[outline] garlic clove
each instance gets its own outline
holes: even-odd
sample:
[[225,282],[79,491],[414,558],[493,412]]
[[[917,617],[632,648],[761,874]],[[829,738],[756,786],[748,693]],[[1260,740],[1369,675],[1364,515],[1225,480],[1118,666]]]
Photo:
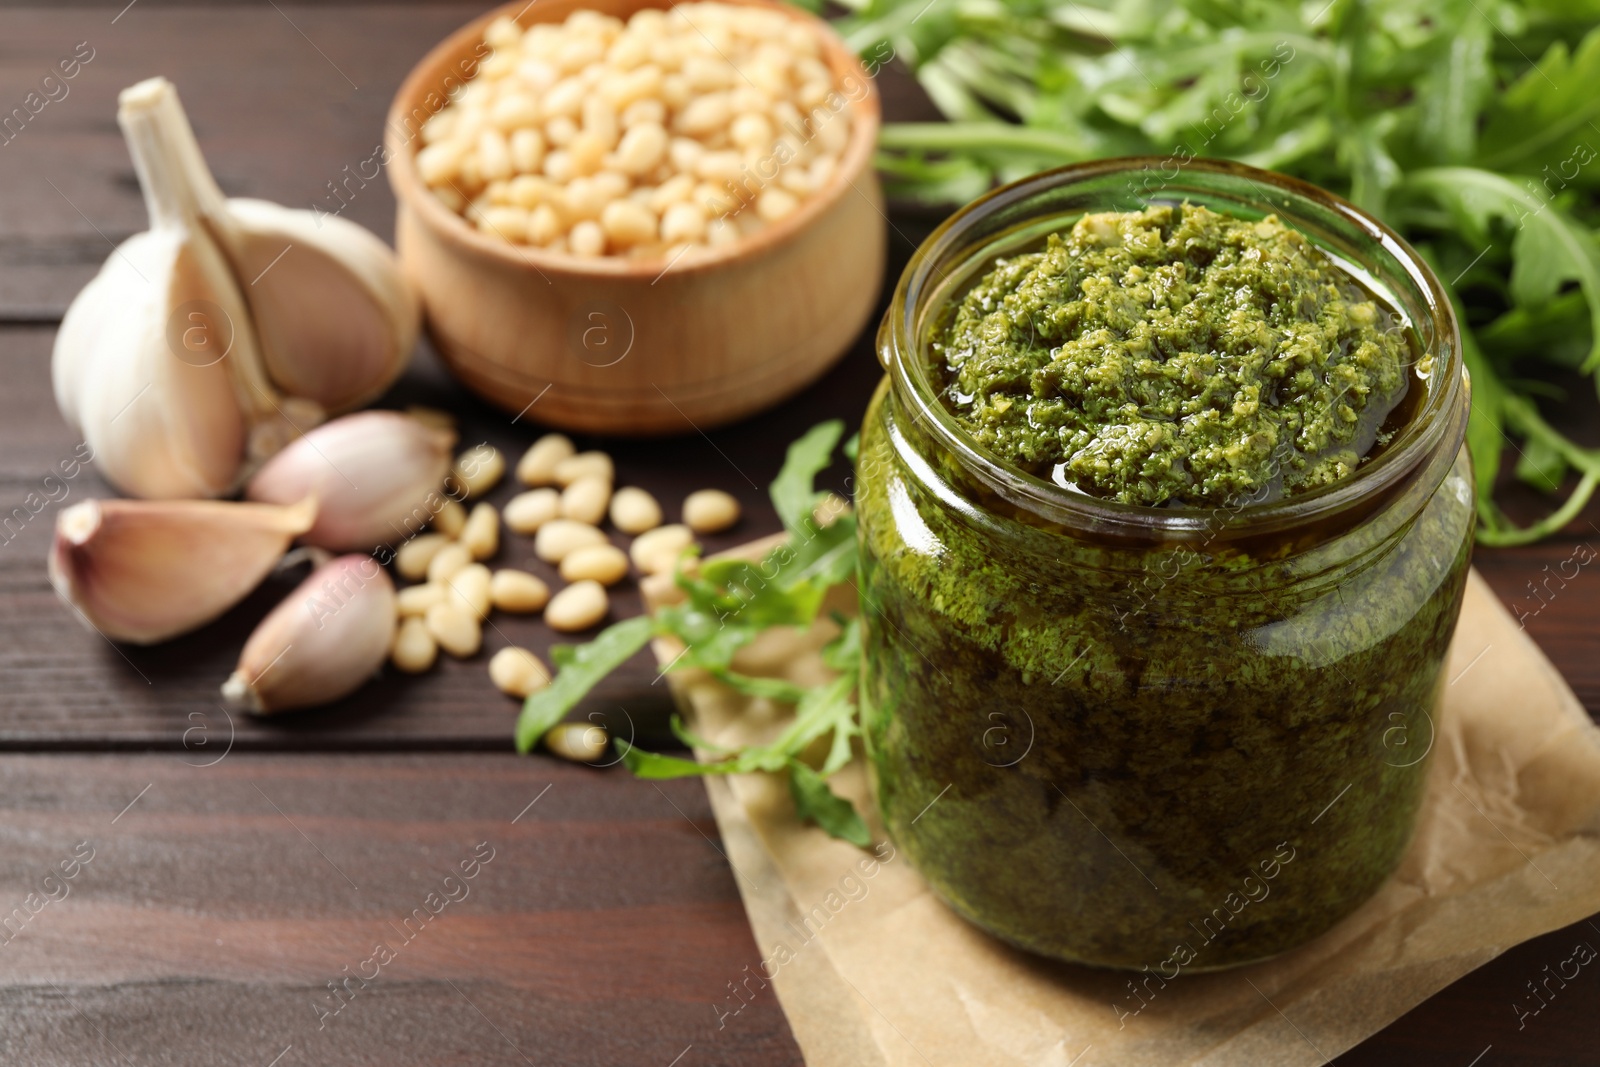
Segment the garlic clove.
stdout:
[[214,250],[204,251],[181,232],[163,230],[140,234],[123,243],[69,307],[54,345],[53,371],[58,407],[95,452],[99,473],[126,494],[148,498],[216,497],[233,489],[246,454],[251,424],[238,403],[229,365],[237,351],[215,362],[175,356],[168,346],[164,328],[174,316],[191,324],[181,329],[182,335],[226,339],[249,346],[236,324],[244,320],[236,293],[227,293],[227,277]]
[[275,386],[291,395],[315,400],[328,412],[348,411],[366,404],[384,392],[404,370],[416,341],[420,323],[420,304],[387,245],[365,228],[334,215],[318,215],[257,199],[226,200],[226,217],[215,224],[213,231],[241,281],[258,329],[265,371]]
[[[304,405],[289,413],[263,374],[251,313],[230,267],[203,223],[203,198],[193,190],[189,132],[169,82],[154,78],[122,92],[117,116],[127,141],[150,214],[150,229],[122,243],[70,306],[53,348],[53,385],[62,414],[96,451],[100,473],[125,493],[146,498],[215,497],[236,488],[244,464],[298,427],[315,423],[321,413]],[[174,112],[183,130],[174,131]]]
[[248,500],[280,504],[313,496],[320,505],[316,523],[302,538],[304,543],[337,551],[370,550],[376,545],[402,543],[428,525],[437,509],[431,505],[450,468],[455,434],[393,411],[367,411],[335,419],[305,434],[262,465],[245,488]]
[[273,385],[287,394],[317,403],[326,412],[346,412],[376,398],[399,376],[409,358],[420,327],[420,302],[387,245],[365,228],[342,218],[248,198],[226,199],[213,178],[171,83],[159,78],[141,84],[157,102],[162,132],[186,161],[183,176],[201,218],[228,263],[249,308],[259,339],[260,364]]
[[149,645],[183,634],[221,615],[255,589],[283,555],[293,538],[311,529],[316,513],[315,501],[305,500],[291,506],[205,501],[88,500],[64,509],[58,517],[49,563],[50,580],[62,598],[94,628],[113,640]]
[[372,557],[358,554],[338,557],[316,570],[262,621],[245,644],[237,668],[222,687],[223,696],[231,705],[260,715],[330,703],[356,690],[379,669],[390,653],[397,626],[395,589],[385,569]]

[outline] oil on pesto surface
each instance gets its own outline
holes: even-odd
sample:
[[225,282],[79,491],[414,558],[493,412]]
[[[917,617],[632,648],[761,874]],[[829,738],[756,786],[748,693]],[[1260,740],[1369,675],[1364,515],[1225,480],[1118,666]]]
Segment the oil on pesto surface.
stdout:
[[1302,492],[1350,477],[1379,438],[1384,420],[1405,394],[1411,351],[1393,316],[1296,231],[1272,216],[1252,222],[1187,204],[1084,216],[1067,232],[1050,236],[1043,250],[1001,259],[957,304],[934,338],[933,351],[945,374],[944,400],[974,439],[1010,464],[1090,494],[1129,503],[1207,505],[1245,497],[1260,500]]

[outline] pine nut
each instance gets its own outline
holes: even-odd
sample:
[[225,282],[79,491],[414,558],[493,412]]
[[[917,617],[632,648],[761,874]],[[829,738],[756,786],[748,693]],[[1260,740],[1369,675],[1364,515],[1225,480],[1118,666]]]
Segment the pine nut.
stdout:
[[480,619],[487,617],[491,603],[491,576],[487,567],[480,563],[472,563],[462,568],[445,581],[453,596],[450,602],[466,606]]
[[475,654],[481,646],[482,636],[480,624],[467,608],[453,603],[442,603],[430,608],[425,617],[427,630],[447,653],[457,658],[467,658]]
[[610,519],[617,529],[630,535],[637,535],[659,526],[662,520],[662,511],[659,504],[651,494],[639,487],[625,487],[615,492],[610,505]]
[[706,489],[693,492],[685,499],[682,510],[684,522],[695,533],[713,533],[725,530],[737,523],[740,516],[740,505],[736,498],[722,490]]
[[599,224],[592,220],[585,220],[575,225],[568,236],[572,254],[583,257],[598,257],[605,252],[605,234]]
[[[651,99],[646,96],[642,96],[622,109],[622,130],[631,130],[636,126],[642,126],[648,121],[660,126],[667,122],[667,106],[657,99]],[[666,153],[666,134],[662,134],[661,150]],[[621,155],[622,147],[618,145],[618,154]],[[653,165],[645,170],[655,170]]]
[[603,586],[592,580],[582,580],[566,587],[554,595],[546,608],[544,616],[545,623],[552,629],[562,632],[575,632],[585,630],[599,623],[606,615],[609,609],[609,601]]
[[467,521],[467,512],[461,503],[453,499],[446,498],[434,515],[432,525],[435,530],[449,538],[455,538],[459,536]]
[[[509,140],[509,151],[514,168],[519,174],[530,175],[539,170],[544,156],[545,146],[543,138],[536,128],[524,127],[513,132]],[[521,206],[532,207],[530,203]]]
[[471,555],[467,548],[458,542],[452,542],[438,549],[429,563],[426,572],[426,576],[429,582],[444,582],[460,570],[472,562]]
[[513,569],[501,569],[492,575],[490,586],[490,597],[493,608],[515,614],[527,614],[543,610],[550,598],[550,591],[545,582],[531,573]]
[[539,530],[535,539],[535,553],[542,561],[559,564],[570,552],[582,547],[607,543],[604,533],[594,526],[568,519],[554,519],[545,523]]
[[398,573],[404,578],[414,581],[420,580],[427,574],[428,566],[437,553],[445,546],[451,543],[451,538],[441,533],[426,533],[412,538],[400,546],[395,556],[395,566]]
[[795,195],[781,188],[766,188],[759,196],[757,202],[757,211],[761,219],[768,222],[776,222],[791,215],[799,207],[799,202]]
[[609,239],[617,246],[625,248],[648,243],[657,238],[658,222],[653,212],[645,205],[629,200],[613,200],[606,205],[600,215],[601,225]]
[[397,614],[402,617],[419,616],[425,615],[427,610],[435,604],[445,602],[448,595],[448,589],[444,584],[430,582],[401,589],[396,593]]
[[573,482],[562,491],[560,503],[562,517],[597,526],[605,517],[611,496],[611,483],[609,479],[593,475],[587,475]]
[[609,483],[614,481],[614,465],[609,455],[600,451],[588,451],[566,458],[555,466],[554,477],[557,484],[563,487],[569,486],[581,478],[590,476],[601,477]]
[[589,580],[598,582],[604,586],[613,585],[627,575],[628,567],[628,557],[623,551],[609,544],[580,547],[571,552],[561,561],[559,569],[562,578],[570,582]]
[[453,478],[465,492],[465,500],[479,496],[493,488],[503,476],[506,464],[503,455],[491,445],[484,443],[469,449],[459,455],[452,473]]
[[459,537],[460,544],[466,547],[474,560],[483,560],[494,556],[499,549],[500,535],[500,515],[493,506],[485,502],[474,506]]
[[549,684],[550,672],[542,662],[530,651],[521,647],[510,646],[499,650],[490,659],[488,669],[491,680],[502,692],[515,697],[524,698]]
[[630,547],[630,558],[642,574],[672,573],[676,568],[677,561],[682,552],[693,543],[693,533],[687,525],[675,524],[653,528],[637,537]]
[[712,92],[693,98],[680,113],[676,125],[681,132],[692,135],[705,135],[725,126],[731,118],[729,101],[726,94]]
[[707,224],[704,212],[699,205],[691,201],[682,201],[668,205],[661,221],[661,236],[664,241],[677,242],[695,241],[704,236]]
[[553,433],[539,438],[527,451],[519,461],[516,470],[516,478],[526,486],[542,486],[555,484],[555,471],[558,464],[576,453],[575,447],[570,439],[563,434]]
[[391,650],[391,659],[397,669],[407,673],[422,673],[432,667],[437,658],[438,644],[421,617],[412,616],[404,619],[398,629]]
[[561,723],[552,728],[543,738],[544,745],[551,754],[573,762],[592,763],[598,760],[605,754],[610,738],[603,727],[576,723]]
[[560,516],[561,497],[557,489],[543,488],[520,493],[506,504],[504,515],[506,525],[519,534],[528,535],[534,534],[549,521]]
[[623,136],[615,152],[618,168],[630,175],[643,175],[654,169],[660,162],[668,147],[668,135],[659,123],[646,121],[631,127]]

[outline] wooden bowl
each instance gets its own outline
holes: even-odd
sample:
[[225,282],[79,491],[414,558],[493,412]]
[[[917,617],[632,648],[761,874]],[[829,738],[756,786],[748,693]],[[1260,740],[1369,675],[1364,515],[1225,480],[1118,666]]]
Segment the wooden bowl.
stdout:
[[833,182],[804,200],[797,212],[727,247],[672,262],[607,257],[588,259],[516,245],[482,234],[431,195],[414,168],[420,122],[443,105],[443,96],[473,72],[485,29],[498,16],[518,17],[520,24],[560,21],[583,7],[624,18],[640,8],[672,6],[663,0],[516,0],[464,26],[432,50],[404,81],[389,112],[386,135],[387,170],[398,201],[397,244],[403,269],[422,294],[430,334],[459,379],[494,404],[544,424],[579,431],[626,435],[668,434],[728,423],[772,405],[814,381],[845,352],[874,310],[883,272],[886,238],[881,189],[871,162],[881,115],[876,88],[859,61],[821,20],[775,0],[727,0],[823,25],[823,53],[851,109],[852,133]]

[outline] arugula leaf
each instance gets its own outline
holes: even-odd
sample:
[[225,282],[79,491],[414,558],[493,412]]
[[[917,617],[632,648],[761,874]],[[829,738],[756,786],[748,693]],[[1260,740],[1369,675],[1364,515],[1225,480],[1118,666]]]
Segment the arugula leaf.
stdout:
[[517,752],[526,754],[600,681],[645,646],[654,632],[654,624],[648,616],[641,616],[613,624],[591,641],[581,646],[557,646],[551,650],[551,659],[560,667],[551,684],[527,697],[517,723],[515,736]]
[[638,748],[621,738],[615,738],[614,745],[625,767],[637,777],[649,780],[663,780],[730,772],[734,766],[730,763],[717,763],[703,764],[691,759],[651,753]]
[[[706,743],[674,719],[673,730],[680,740],[721,757],[707,762],[647,752],[618,738],[614,744],[625,766],[638,777],[657,780],[715,774],[789,771],[798,813],[803,821],[813,821],[833,835],[866,847],[867,828],[850,803],[832,793],[823,780],[848,762],[852,754],[851,739],[859,734],[852,695],[857,685],[857,674],[853,670],[820,687],[802,691],[795,719],[771,742],[733,751]],[[799,759],[811,743],[832,731],[830,750],[820,774]]]
[[862,650],[861,638],[862,634],[860,617],[852,617],[844,620],[836,615],[835,620],[841,624],[841,633],[823,648],[822,655],[825,664],[834,670],[841,672],[860,669]]
[[1466,24],[1462,31],[1437,42],[1437,54],[1418,86],[1418,97],[1421,108],[1418,124],[1419,144],[1426,158],[1443,163],[1465,163],[1472,157],[1477,146],[1479,113],[1494,88],[1494,73],[1491,63],[1491,28],[1486,18]]
[[1518,305],[1538,307],[1554,299],[1566,281],[1577,281],[1588,302],[1594,339],[1582,369],[1586,374],[1600,367],[1600,249],[1591,233],[1555,205],[1504,176],[1474,168],[1432,168],[1411,173],[1407,186],[1427,193],[1456,216],[1482,244],[1489,244],[1490,219],[1499,218],[1515,226],[1512,246],[1514,261],[1510,280],[1512,297]]
[[792,532],[802,532],[811,521],[811,516],[820,496],[814,485],[816,476],[832,462],[833,452],[843,434],[844,426],[842,420],[831,420],[817,425],[789,446],[784,464],[769,488],[771,500],[785,528]]
[[809,690],[785,679],[748,675],[728,670],[720,670],[712,672],[720,681],[742,694],[786,703],[796,704],[801,701]]
[[1553,493],[1559,490],[1569,469],[1565,459],[1553,444],[1539,438],[1530,438],[1515,468],[1516,476],[1530,486],[1547,493]]
[[803,763],[796,761],[790,765],[790,791],[795,803],[797,812],[803,820],[814,822],[832,836],[844,840],[861,848],[867,848],[871,842],[870,832],[864,821],[850,802],[834,794],[823,777]]
[[1592,341],[1586,296],[1575,289],[1539,307],[1514,307],[1474,331],[1478,341],[1486,353],[1505,359],[1517,356],[1538,357],[1571,371],[1578,371],[1590,351]]
[[1587,144],[1587,160],[1594,160],[1594,146],[1600,141],[1590,123],[1600,120],[1600,32],[1599,26],[1588,33],[1573,53],[1562,40],[1551,44],[1543,56],[1488,107],[1475,163],[1481,168],[1541,175],[1547,167],[1556,167],[1558,178],[1600,185],[1600,175],[1580,165],[1571,166],[1570,176],[1562,165],[1579,161],[1574,151]]
[[787,583],[808,584],[824,589],[843,581],[857,569],[856,518],[852,515],[840,515],[827,527],[819,527],[812,523],[809,529],[791,539],[791,556],[784,562],[779,579]]

